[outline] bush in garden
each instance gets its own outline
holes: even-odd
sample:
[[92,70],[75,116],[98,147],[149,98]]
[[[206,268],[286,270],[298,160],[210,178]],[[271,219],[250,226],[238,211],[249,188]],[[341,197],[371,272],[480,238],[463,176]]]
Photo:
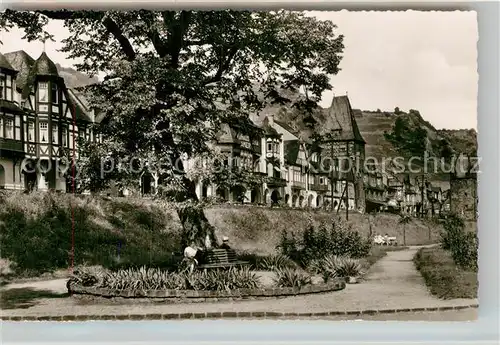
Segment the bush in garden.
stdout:
[[465,269],[469,269],[474,271],[478,271],[478,236],[474,233],[462,233],[459,240],[455,242],[451,249],[452,257],[455,263]]
[[320,259],[328,255],[345,256],[355,258],[361,258],[367,256],[371,248],[371,241],[362,237],[358,232],[352,230],[350,226],[338,219],[332,222],[330,227],[323,223],[319,227],[315,227],[311,222],[305,230],[300,240],[292,236],[282,235],[281,243],[278,248],[282,254],[301,264],[305,267],[309,266],[310,262],[316,259]]
[[300,242],[293,233],[289,235],[286,231],[282,231],[281,235],[280,242],[277,248],[281,254],[281,255],[285,256],[289,258],[295,262],[300,262],[301,252],[299,248]]
[[311,276],[302,270],[290,268],[279,269],[275,270],[276,276],[274,279],[276,286],[281,287],[295,287],[299,288],[312,283]]
[[361,271],[361,265],[359,261],[358,260],[346,257],[337,257],[336,268],[336,273],[337,277],[355,277],[359,276],[362,272]]
[[260,287],[260,284],[258,276],[252,272],[247,266],[243,268],[231,268],[228,270],[219,269],[221,270],[197,271],[186,275],[186,281],[188,282],[187,289],[200,290],[223,291],[243,288],[252,289]]
[[277,269],[290,268],[297,268],[297,264],[292,260],[286,256],[278,254],[279,255],[274,255],[269,257],[263,258],[258,264],[258,268],[265,270],[272,271]]
[[446,219],[443,225],[444,229],[441,235],[441,245],[443,249],[449,250],[455,263],[462,268],[477,271],[478,267],[478,238],[476,233],[466,232],[464,221],[459,217],[455,215],[452,215]]
[[455,215],[451,215],[444,221],[443,225],[444,231],[441,232],[441,244],[442,248],[446,250],[450,250],[456,243],[460,241],[465,228],[464,222],[459,216]]
[[192,273],[171,272],[157,268],[152,268],[140,267],[113,271],[102,269],[91,270],[87,269],[78,269],[70,279],[71,281],[86,286],[91,286],[119,290],[141,291],[150,290],[165,290],[169,289],[184,290],[231,290],[241,288],[258,288],[260,284],[258,277],[247,268],[238,269],[234,268],[226,270],[196,271]]
[[362,268],[361,264],[358,260],[343,256],[328,255],[323,258],[317,261],[317,270],[322,276],[325,283],[331,279],[339,277],[343,278],[348,277],[354,277],[359,276],[362,272]]

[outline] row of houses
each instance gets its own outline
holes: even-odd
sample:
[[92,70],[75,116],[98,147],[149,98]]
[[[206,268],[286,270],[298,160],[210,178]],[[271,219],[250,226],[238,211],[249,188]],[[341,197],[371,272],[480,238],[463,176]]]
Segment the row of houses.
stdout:
[[[422,213],[435,214],[446,210],[447,200],[454,200],[450,193],[410,176],[397,176],[378,169],[368,169],[364,166],[365,154],[365,143],[358,128],[348,96],[335,96],[322,123],[322,142],[314,144],[300,135],[300,131],[277,119],[273,113],[251,117],[252,125],[261,129],[259,137],[249,137],[236,125],[223,124],[216,139],[212,144],[215,150],[225,157],[224,164],[231,168],[248,169],[254,174],[266,177],[264,182],[254,186],[236,185],[229,187],[201,180],[197,181],[196,192],[200,199],[216,197],[227,201],[262,204],[279,204],[295,207],[325,208],[366,212],[390,210],[415,215]],[[23,50],[0,55],[0,188],[24,190],[45,190],[66,191],[68,181],[61,166],[65,164],[65,157],[71,157],[79,137],[94,141],[100,140],[99,135],[93,131],[93,125],[102,121],[102,115],[97,113],[77,90],[68,88],[60,76],[54,63],[44,51],[36,61]],[[146,171],[138,182],[137,189],[141,195],[153,195],[159,192],[159,176]],[[345,169],[346,157],[359,165]],[[453,185],[463,185],[473,189],[475,184],[459,182]],[[122,190],[111,192],[126,194],[133,190]],[[464,196],[459,187],[455,187],[454,192]]]

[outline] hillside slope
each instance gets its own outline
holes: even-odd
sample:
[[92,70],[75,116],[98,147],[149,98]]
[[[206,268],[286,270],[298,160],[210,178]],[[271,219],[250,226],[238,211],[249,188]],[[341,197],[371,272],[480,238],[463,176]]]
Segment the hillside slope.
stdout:
[[57,63],[56,67],[60,76],[64,79],[65,83],[68,88],[74,88],[84,86],[95,83],[99,81],[96,77],[90,77],[83,73],[79,72],[72,68],[68,67],[64,67]]
[[[138,266],[143,265],[166,267],[172,263],[172,252],[179,252],[181,227],[180,220],[171,205],[141,198],[116,198],[109,200],[105,198],[86,196],[74,196],[69,194],[35,193],[28,194],[0,191],[0,263],[4,259],[17,263],[26,274],[34,274],[68,267],[72,240],[72,229],[74,225],[75,265],[101,265],[108,267]],[[216,227],[216,237],[229,236],[231,245],[235,250],[264,255],[274,254],[280,241],[282,231],[299,233],[305,230],[310,219],[317,224],[321,222],[330,222],[334,217],[330,212],[226,205],[205,209],[208,220]],[[399,223],[399,215],[381,214],[370,219],[369,215],[350,214],[349,221],[353,230],[360,232],[364,236],[368,236],[371,220],[373,233],[385,233],[402,239],[402,227]],[[430,227],[420,219],[413,219],[406,227],[407,245],[425,244],[438,241],[440,228],[435,226]]]

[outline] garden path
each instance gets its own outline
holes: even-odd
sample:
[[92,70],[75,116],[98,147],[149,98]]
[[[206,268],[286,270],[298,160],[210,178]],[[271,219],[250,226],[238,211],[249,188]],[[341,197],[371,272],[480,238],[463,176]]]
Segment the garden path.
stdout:
[[[347,285],[345,290],[329,293],[269,300],[256,300],[229,302],[170,304],[159,303],[137,304],[84,304],[72,298],[50,298],[40,299],[36,305],[26,309],[15,309],[1,310],[2,315],[22,316],[27,315],[112,315],[174,313],[245,312],[257,312],[262,311],[273,312],[316,313],[323,312],[392,309],[429,308],[476,304],[478,299],[465,299],[441,300],[431,295],[419,273],[415,268],[412,260],[416,252],[421,247],[410,247],[405,250],[388,252],[386,256],[373,265],[361,284]],[[63,281],[42,283],[38,281],[33,288],[60,291]],[[8,289],[14,286],[7,286],[2,289]]]

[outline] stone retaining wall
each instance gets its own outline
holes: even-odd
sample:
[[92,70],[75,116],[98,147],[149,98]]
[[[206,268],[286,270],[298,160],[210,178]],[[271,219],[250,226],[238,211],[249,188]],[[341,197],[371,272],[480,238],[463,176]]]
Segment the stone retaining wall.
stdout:
[[291,296],[330,292],[344,289],[346,284],[344,280],[337,280],[324,284],[310,285],[299,288],[274,288],[252,289],[238,289],[226,291],[179,290],[149,290],[141,291],[113,290],[105,288],[86,287],[70,282],[68,288],[70,294],[79,295],[87,295],[108,298],[127,298],[131,299],[142,298],[149,298],[184,302],[189,301],[209,302],[223,300],[256,299],[277,298]]

